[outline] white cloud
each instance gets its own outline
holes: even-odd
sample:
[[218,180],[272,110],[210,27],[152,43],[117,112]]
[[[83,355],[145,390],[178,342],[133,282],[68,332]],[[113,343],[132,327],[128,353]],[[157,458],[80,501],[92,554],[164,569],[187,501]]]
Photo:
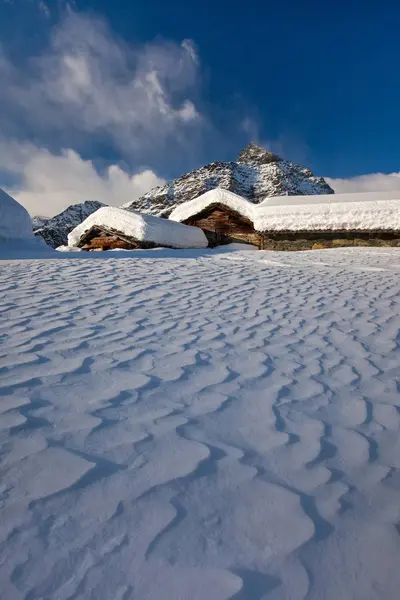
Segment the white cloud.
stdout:
[[39,11],[43,14],[46,19],[49,19],[51,15],[50,9],[49,7],[44,0],[39,0],[38,7]]
[[368,174],[345,179],[324,177],[328,184],[334,189],[336,193],[363,192],[384,191],[399,190],[400,194],[400,172],[388,174],[378,173]]
[[181,143],[189,140],[192,128],[201,122],[201,117],[192,97],[199,86],[199,60],[192,40],[183,40],[180,44],[169,41],[159,41],[135,47],[116,37],[103,19],[76,13],[70,9],[66,13],[60,25],[53,30],[47,50],[38,57],[31,57],[23,68],[14,66],[4,53],[0,53],[0,78],[2,85],[0,104],[0,128],[9,135],[20,135],[22,130],[54,145],[55,140],[62,146],[71,145],[71,141],[83,143],[89,134],[110,143],[127,157],[160,149],[171,137]]
[[240,128],[246,135],[250,141],[257,143],[259,142],[260,134],[260,126],[258,120],[251,116],[247,115],[240,121]]
[[[0,182],[32,214],[54,215],[73,203],[94,199],[116,206],[136,198],[164,181],[151,170],[140,166],[150,164],[165,164],[165,150],[168,146],[168,160],[178,150],[185,151],[192,142],[193,135],[203,121],[194,100],[199,85],[200,67],[197,52],[193,42],[187,39],[179,43],[159,40],[139,46],[133,46],[118,38],[103,19],[87,14],[79,14],[68,5],[62,20],[51,32],[46,49],[38,56],[30,56],[23,65],[10,59],[0,45],[0,170],[5,176]],[[98,157],[111,152],[124,160],[129,172],[113,164],[101,174],[90,160],[84,160],[81,155]],[[49,5],[46,0],[38,0],[38,8],[47,16]],[[13,183],[12,189],[6,183],[11,176]]]
[[21,182],[17,187],[5,189],[10,194],[28,210],[32,216],[38,214],[46,216],[53,216],[72,204],[83,202],[87,200],[97,200],[113,206],[118,206],[138,197],[153,187],[165,182],[152,171],[147,169],[131,175],[116,165],[109,166],[104,174],[100,174],[90,160],[84,160],[73,150],[64,150],[59,156],[29,144],[9,143],[0,143],[0,163],[7,172],[14,174],[21,178]]

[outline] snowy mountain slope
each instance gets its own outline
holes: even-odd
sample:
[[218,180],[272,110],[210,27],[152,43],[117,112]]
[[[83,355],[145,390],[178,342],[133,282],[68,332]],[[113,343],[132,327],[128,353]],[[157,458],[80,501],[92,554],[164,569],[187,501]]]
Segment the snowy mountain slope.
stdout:
[[255,203],[261,202],[268,196],[284,195],[321,194],[335,193],[322,178],[315,177],[309,169],[281,159],[277,156],[254,144],[250,144],[246,149],[242,150],[236,162],[215,162],[197,169],[150,191],[139,199],[123,205],[123,208],[158,215],[167,215],[178,205],[194,198],[214,188],[219,187],[229,190]]
[[59,214],[52,218],[46,220],[42,225],[37,222],[32,221],[35,236],[41,237],[50,247],[55,248],[67,244],[67,239],[69,232],[82,222],[91,214],[100,208],[106,206],[102,203],[97,201],[87,201],[83,203],[72,205]]
[[400,414],[398,333],[400,328],[400,251],[363,249],[296,253],[234,252],[224,250],[169,250],[132,252],[120,259],[111,253],[55,260],[9,262],[0,266],[0,384],[1,472],[0,565],[1,597],[7,600],[151,600],[399,600],[400,515]]
[[44,226],[49,219],[50,221],[50,217],[46,217],[38,215],[37,215],[33,217],[32,218],[32,227],[33,231],[35,231],[40,228],[44,227]]
[[94,226],[106,227],[124,234],[139,241],[150,242],[163,246],[174,248],[206,248],[208,244],[207,238],[201,229],[184,225],[167,219],[163,219],[150,215],[135,213],[113,207],[103,207],[93,213],[79,225],[68,234],[68,243],[70,247],[78,245],[82,236]]

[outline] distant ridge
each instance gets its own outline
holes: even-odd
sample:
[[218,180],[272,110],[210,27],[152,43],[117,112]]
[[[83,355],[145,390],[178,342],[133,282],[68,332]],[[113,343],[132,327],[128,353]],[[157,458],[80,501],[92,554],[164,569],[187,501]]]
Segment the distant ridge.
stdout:
[[68,234],[91,214],[106,205],[97,201],[86,201],[83,203],[72,205],[59,214],[52,218],[46,219],[39,217],[32,218],[32,225],[35,235],[42,238],[47,244],[53,248],[67,244]]

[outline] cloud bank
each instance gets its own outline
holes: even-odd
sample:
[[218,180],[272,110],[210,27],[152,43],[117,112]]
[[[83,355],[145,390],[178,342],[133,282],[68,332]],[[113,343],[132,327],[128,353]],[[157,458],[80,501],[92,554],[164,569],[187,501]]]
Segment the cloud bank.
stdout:
[[32,214],[40,214],[44,216],[53,216],[72,204],[83,202],[87,200],[97,200],[113,206],[118,206],[139,197],[153,187],[161,184],[165,181],[149,169],[131,175],[116,165],[109,166],[104,173],[98,173],[92,161],[82,159],[78,153],[71,149],[62,151],[58,156],[46,150],[27,144],[14,143],[5,148],[0,144],[0,156],[4,156],[4,163],[9,173],[14,173],[22,176],[22,180],[18,187],[6,190]]
[[337,193],[362,192],[384,191],[399,190],[399,197],[400,195],[400,172],[388,174],[378,173],[364,175],[346,179],[324,177],[325,179]]
[[0,120],[3,130],[18,134],[23,130],[52,142],[56,141],[62,145],[71,140],[82,145],[89,134],[108,143],[131,158],[139,149],[142,154],[156,144],[161,145],[170,137],[190,135],[191,126],[197,124],[201,117],[190,95],[197,87],[199,75],[199,62],[193,42],[184,39],[181,44],[167,41],[160,41],[134,47],[117,38],[102,19],[69,11],[59,26],[54,29],[47,49],[39,56],[29,58],[24,65],[17,67],[9,60],[3,51],[0,55],[0,75],[2,86],[0,105],[7,109],[1,111]]
[[[31,212],[51,216],[73,202],[96,199],[116,206],[140,195],[163,180],[147,166],[155,155],[165,152],[166,147],[182,151],[203,119],[193,99],[199,86],[200,67],[195,45],[188,39],[179,43],[158,41],[135,47],[116,37],[103,19],[91,15],[79,14],[69,9],[60,23],[51,33],[48,46],[39,56],[29,57],[24,64],[15,64],[0,47],[0,76],[2,91],[0,95],[0,170],[13,177],[14,184],[7,190]],[[81,159],[81,155],[91,155],[100,147],[123,159],[130,172],[112,164],[104,174],[98,173],[92,162]]]

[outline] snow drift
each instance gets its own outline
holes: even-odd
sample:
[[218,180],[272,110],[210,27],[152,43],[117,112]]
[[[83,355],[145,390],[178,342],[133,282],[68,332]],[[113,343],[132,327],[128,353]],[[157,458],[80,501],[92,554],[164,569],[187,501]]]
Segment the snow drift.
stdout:
[[33,257],[34,253],[42,256],[49,248],[40,240],[33,235],[31,218],[25,208],[9,195],[0,189],[0,258]]
[[231,251],[224,249],[136,252],[137,260],[120,260],[115,253],[80,253],[76,259],[16,262],[0,269],[0,416],[1,443],[0,598],[12,600],[399,600],[400,583],[400,415],[399,408],[400,249],[357,248],[297,253]]
[[0,239],[1,241],[13,239],[13,240],[32,239],[33,237],[31,219],[26,209],[10,196],[2,190],[0,188]]
[[103,207],[92,214],[68,235],[68,246],[78,246],[80,238],[94,226],[106,227],[143,242],[151,242],[158,245],[175,248],[205,248],[209,244],[203,232],[199,228],[191,227],[175,222],[144,214],[136,213],[113,207]]

